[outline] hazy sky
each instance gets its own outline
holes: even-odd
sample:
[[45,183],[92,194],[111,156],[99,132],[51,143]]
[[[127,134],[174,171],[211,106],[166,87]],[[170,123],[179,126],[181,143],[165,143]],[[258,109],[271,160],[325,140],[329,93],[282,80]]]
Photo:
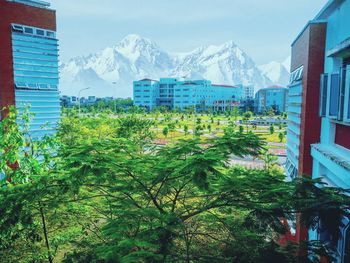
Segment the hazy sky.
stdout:
[[218,44],[232,40],[252,57],[259,64],[267,63],[273,60],[282,61],[289,56],[290,45],[307,21],[313,18],[328,0],[50,0],[46,0],[51,2],[53,8],[57,10],[58,28],[58,35],[60,39],[61,61],[65,61],[70,58],[79,55],[86,55],[117,43],[125,36],[129,34],[138,34],[154,41],[164,50],[172,52],[187,52],[201,45]]

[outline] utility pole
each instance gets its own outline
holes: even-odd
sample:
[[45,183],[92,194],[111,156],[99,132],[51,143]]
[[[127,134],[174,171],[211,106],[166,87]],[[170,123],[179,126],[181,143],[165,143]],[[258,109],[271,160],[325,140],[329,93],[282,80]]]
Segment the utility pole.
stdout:
[[194,116],[193,123],[194,121],[193,126],[194,124],[193,129],[193,138],[196,139],[196,124],[197,108],[197,100],[196,93],[196,89],[194,89],[195,102],[194,107]]
[[[113,101],[114,101],[114,112],[117,113],[116,96]],[[112,82],[113,85],[116,85],[118,83],[116,82]],[[116,95],[116,88],[115,90],[115,97]]]

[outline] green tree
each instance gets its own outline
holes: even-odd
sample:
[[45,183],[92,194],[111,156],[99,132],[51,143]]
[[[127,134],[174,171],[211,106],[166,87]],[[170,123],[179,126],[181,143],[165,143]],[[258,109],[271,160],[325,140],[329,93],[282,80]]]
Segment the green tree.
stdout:
[[271,135],[274,134],[275,131],[274,126],[272,123],[269,128],[269,131]]
[[246,123],[246,127],[248,133],[248,128],[249,120],[252,118],[253,114],[252,112],[248,111],[244,113],[243,116],[243,121]]
[[283,142],[285,136],[283,132],[280,132],[279,134],[279,138],[280,142]]
[[268,112],[268,116],[270,117],[274,117],[275,115],[275,111],[273,107],[270,107],[269,111]]
[[212,128],[210,124],[209,124],[208,123],[207,128],[209,132],[210,134],[212,130]]
[[[49,138],[45,141],[30,141],[18,127],[17,115],[2,120],[0,128],[1,168],[6,170],[0,193],[0,257],[3,262],[166,262],[239,262],[243,263],[260,262],[299,262],[297,250],[301,248],[316,252],[303,262],[317,262],[321,248],[328,244],[308,244],[308,248],[297,244],[281,247],[278,241],[287,230],[281,219],[292,219],[296,213],[302,213],[302,223],[307,227],[316,227],[320,219],[324,222],[334,240],[339,236],[339,230],[343,217],[349,217],[350,200],[347,192],[341,189],[322,187],[322,181],[302,178],[286,183],[284,174],[275,163],[275,157],[264,151],[266,144],[251,132],[236,132],[232,127],[226,128],[223,137],[208,140],[204,146],[199,140],[184,140],[162,147],[156,147],[143,141],[152,141],[152,135],[148,133],[149,123],[140,118],[118,120],[105,113],[97,116],[79,118],[75,116],[63,119],[57,139]],[[240,157],[251,156],[265,160],[266,169],[251,169],[228,165],[233,156]],[[327,255],[328,248],[322,251]]]
[[189,130],[188,125],[184,125],[184,130],[185,136],[187,136],[189,132]]
[[168,136],[169,132],[169,128],[168,127],[164,127],[162,131],[162,133],[166,138]]
[[232,111],[231,114],[234,118],[234,121],[238,121],[237,120],[240,114],[239,110],[237,106],[235,106]]

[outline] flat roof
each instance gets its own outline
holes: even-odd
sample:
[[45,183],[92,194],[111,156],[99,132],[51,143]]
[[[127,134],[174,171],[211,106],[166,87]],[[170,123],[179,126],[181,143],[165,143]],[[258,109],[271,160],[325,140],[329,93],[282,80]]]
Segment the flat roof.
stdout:
[[28,5],[41,8],[46,8],[50,7],[51,4],[48,2],[40,0],[6,0],[9,2],[19,3]]
[[334,12],[335,9],[342,4],[345,0],[329,0],[327,3],[316,16],[314,19],[315,20],[320,20],[328,18],[331,13]]
[[307,28],[310,25],[314,24],[327,23],[327,21],[326,19],[333,13],[335,9],[339,7],[345,0],[329,0],[327,3],[320,11],[315,17],[315,18],[311,20],[305,25],[301,31],[297,36],[295,40],[292,43],[292,47],[295,43]]
[[213,84],[211,85],[215,87],[219,87],[234,88],[240,88],[237,86],[228,85],[222,84],[223,85],[220,84]]
[[145,78],[137,81],[149,81],[160,82],[158,80],[148,79],[150,78]]

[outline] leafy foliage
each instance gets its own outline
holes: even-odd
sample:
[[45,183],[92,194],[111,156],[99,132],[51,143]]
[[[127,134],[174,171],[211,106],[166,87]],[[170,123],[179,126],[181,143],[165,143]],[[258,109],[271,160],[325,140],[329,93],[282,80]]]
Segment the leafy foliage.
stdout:
[[[295,244],[280,247],[279,238],[288,231],[283,219],[293,219],[296,213],[303,213],[302,221],[307,227],[316,226],[320,220],[329,228],[335,241],[339,236],[339,228],[342,216],[348,217],[349,199],[345,190],[333,188],[322,188],[320,180],[300,179],[286,183],[284,175],[274,164],[274,157],[266,153],[264,141],[251,132],[236,132],[234,128],[227,129],[221,138],[208,139],[204,146],[199,140],[182,140],[175,144],[162,147],[152,145],[153,133],[149,131],[153,122],[133,116],[116,119],[104,114],[92,117],[78,117],[74,114],[62,121],[58,136],[38,141],[30,139],[30,134],[17,128],[16,113],[11,113],[1,124],[1,167],[6,176],[2,181],[5,187],[0,188],[0,258],[5,262],[220,262],[297,262],[299,245]],[[265,169],[251,169],[230,165],[231,156],[243,157],[247,155],[262,158],[266,163]],[[317,262],[321,253],[327,255],[320,244],[306,244],[315,251],[312,261]]]

